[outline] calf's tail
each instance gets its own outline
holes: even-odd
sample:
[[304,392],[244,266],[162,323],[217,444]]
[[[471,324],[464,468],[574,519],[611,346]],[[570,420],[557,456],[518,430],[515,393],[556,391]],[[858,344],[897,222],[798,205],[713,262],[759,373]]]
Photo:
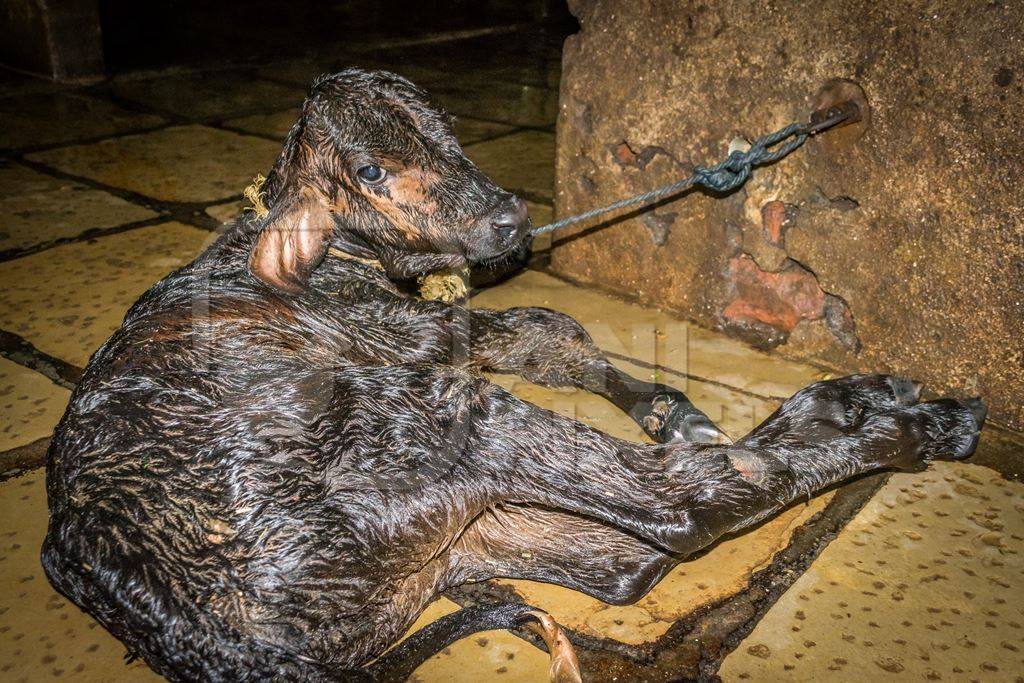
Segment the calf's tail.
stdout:
[[550,615],[522,602],[471,606],[445,616],[419,630],[367,667],[366,671],[375,683],[403,683],[418,666],[445,647],[474,633],[496,629],[512,629],[523,627],[540,635],[547,646],[551,659],[549,673],[551,683],[583,683],[575,651],[565,633]]

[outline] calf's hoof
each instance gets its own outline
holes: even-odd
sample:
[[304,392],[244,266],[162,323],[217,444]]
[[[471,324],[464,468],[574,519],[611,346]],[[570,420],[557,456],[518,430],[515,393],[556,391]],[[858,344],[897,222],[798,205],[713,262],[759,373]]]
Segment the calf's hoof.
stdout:
[[980,433],[985,421],[987,414],[987,407],[983,401],[977,397],[962,400],[962,403],[970,412],[975,424],[975,430],[964,439],[956,450],[953,455],[953,459],[958,460],[962,460],[971,456],[976,450],[980,437]]
[[888,376],[886,379],[892,390],[897,404],[899,405],[908,406],[916,405],[919,400],[922,387],[922,383],[905,378],[894,376]]
[[651,438],[660,443],[680,442],[727,445],[732,443],[731,439],[713,424],[711,420],[684,397],[680,398],[668,393],[661,393],[656,395],[633,411],[633,416]]

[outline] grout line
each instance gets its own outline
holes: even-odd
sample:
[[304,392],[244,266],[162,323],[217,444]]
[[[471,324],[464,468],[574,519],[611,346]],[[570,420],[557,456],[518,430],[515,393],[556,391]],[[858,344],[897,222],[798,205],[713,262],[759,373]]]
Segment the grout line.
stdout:
[[[484,137],[462,144],[463,149],[465,150],[479,144],[490,142],[523,132],[531,129],[516,126],[506,131],[500,131]],[[484,123],[489,123],[497,125],[496,122],[487,121],[482,119],[475,119],[475,117],[458,117],[460,120],[471,119]]]
[[52,437],[46,436],[24,445],[16,447],[0,452],[0,482],[31,472],[44,465],[47,451]]
[[217,221],[205,213],[205,209],[211,206],[241,199],[241,194],[194,202],[186,202],[154,198],[131,190],[106,184],[88,177],[67,172],[47,164],[16,155],[9,158],[16,162],[37,171],[59,179],[75,182],[93,189],[107,193],[160,214],[166,215],[168,220],[173,220],[189,224],[203,229],[212,230],[220,226]]
[[84,369],[42,351],[35,347],[32,343],[15,333],[0,329],[0,356],[29,369],[36,371],[50,379],[54,383],[66,389],[74,389],[84,373]]
[[110,140],[114,140],[136,135],[141,135],[160,131],[180,124],[166,120],[164,123],[130,130],[66,141],[36,145],[0,149],[0,155],[13,157],[50,151],[70,147],[94,144]]
[[178,125],[192,123],[192,119],[169,110],[117,94],[110,87],[109,81],[104,88],[96,90],[96,95],[105,98],[112,103],[124,109],[137,113],[158,116]]
[[41,252],[56,247],[64,245],[90,241],[94,239],[164,223],[174,219],[170,216],[163,214],[144,219],[109,227],[94,227],[86,229],[73,236],[57,238],[46,242],[37,243],[23,248],[14,248],[0,251],[0,262],[10,261]]
[[208,127],[250,137],[258,138],[279,144],[283,144],[284,136],[276,136],[271,134],[247,130],[230,125],[222,122],[202,124]]

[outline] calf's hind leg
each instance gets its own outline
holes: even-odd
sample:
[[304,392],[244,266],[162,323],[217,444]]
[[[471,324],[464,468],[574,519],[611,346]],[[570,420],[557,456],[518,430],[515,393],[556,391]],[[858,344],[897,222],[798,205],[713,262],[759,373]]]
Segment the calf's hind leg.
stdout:
[[903,382],[883,376],[862,376],[815,384],[795,395],[748,436],[732,447],[673,445],[646,446],[620,441],[507,396],[495,395],[479,434],[503,457],[487,460],[503,474],[502,501],[471,524],[452,550],[465,581],[495,576],[541,579],[574,588],[611,602],[630,602],[645,593],[674,563],[725,534],[745,528],[802,497],[857,474],[887,467],[916,469],[935,457],[967,457],[973,450],[985,411],[980,402],[945,400],[916,405],[916,391],[908,395]]

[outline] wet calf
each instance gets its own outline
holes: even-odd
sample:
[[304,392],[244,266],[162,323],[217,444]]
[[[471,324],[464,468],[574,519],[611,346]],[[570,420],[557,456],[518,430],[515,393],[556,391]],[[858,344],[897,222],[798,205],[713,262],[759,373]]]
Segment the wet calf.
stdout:
[[[362,669],[394,643],[438,593],[460,583],[500,576],[557,582],[615,604],[637,600],[676,563],[727,533],[743,529],[799,498],[856,474],[882,468],[918,469],[936,457],[966,457],[973,450],[985,411],[979,401],[917,403],[917,386],[885,376],[860,376],[816,384],[798,393],[754,431],[733,445],[678,391],[631,378],[610,365],[576,321],[547,309],[476,310],[404,296],[395,280],[504,257],[520,247],[530,227],[522,201],[497,187],[464,156],[445,117],[413,85],[395,75],[352,70],[316,81],[265,185],[269,215],[236,220],[194,262],[161,280],[130,309],[121,328],[94,355],[54,436],[46,469],[51,519],[42,558],[50,580],[160,673],[173,680],[339,680],[361,675],[400,678],[417,659],[384,659]],[[659,444],[628,443],[518,399],[481,377],[481,371],[513,372],[541,385],[578,387],[602,394],[636,419]],[[526,605],[470,610],[430,628],[444,642],[481,627],[510,627],[535,618],[569,680],[574,676],[564,637],[545,615],[533,614]],[[415,637],[397,651],[421,656]]]

